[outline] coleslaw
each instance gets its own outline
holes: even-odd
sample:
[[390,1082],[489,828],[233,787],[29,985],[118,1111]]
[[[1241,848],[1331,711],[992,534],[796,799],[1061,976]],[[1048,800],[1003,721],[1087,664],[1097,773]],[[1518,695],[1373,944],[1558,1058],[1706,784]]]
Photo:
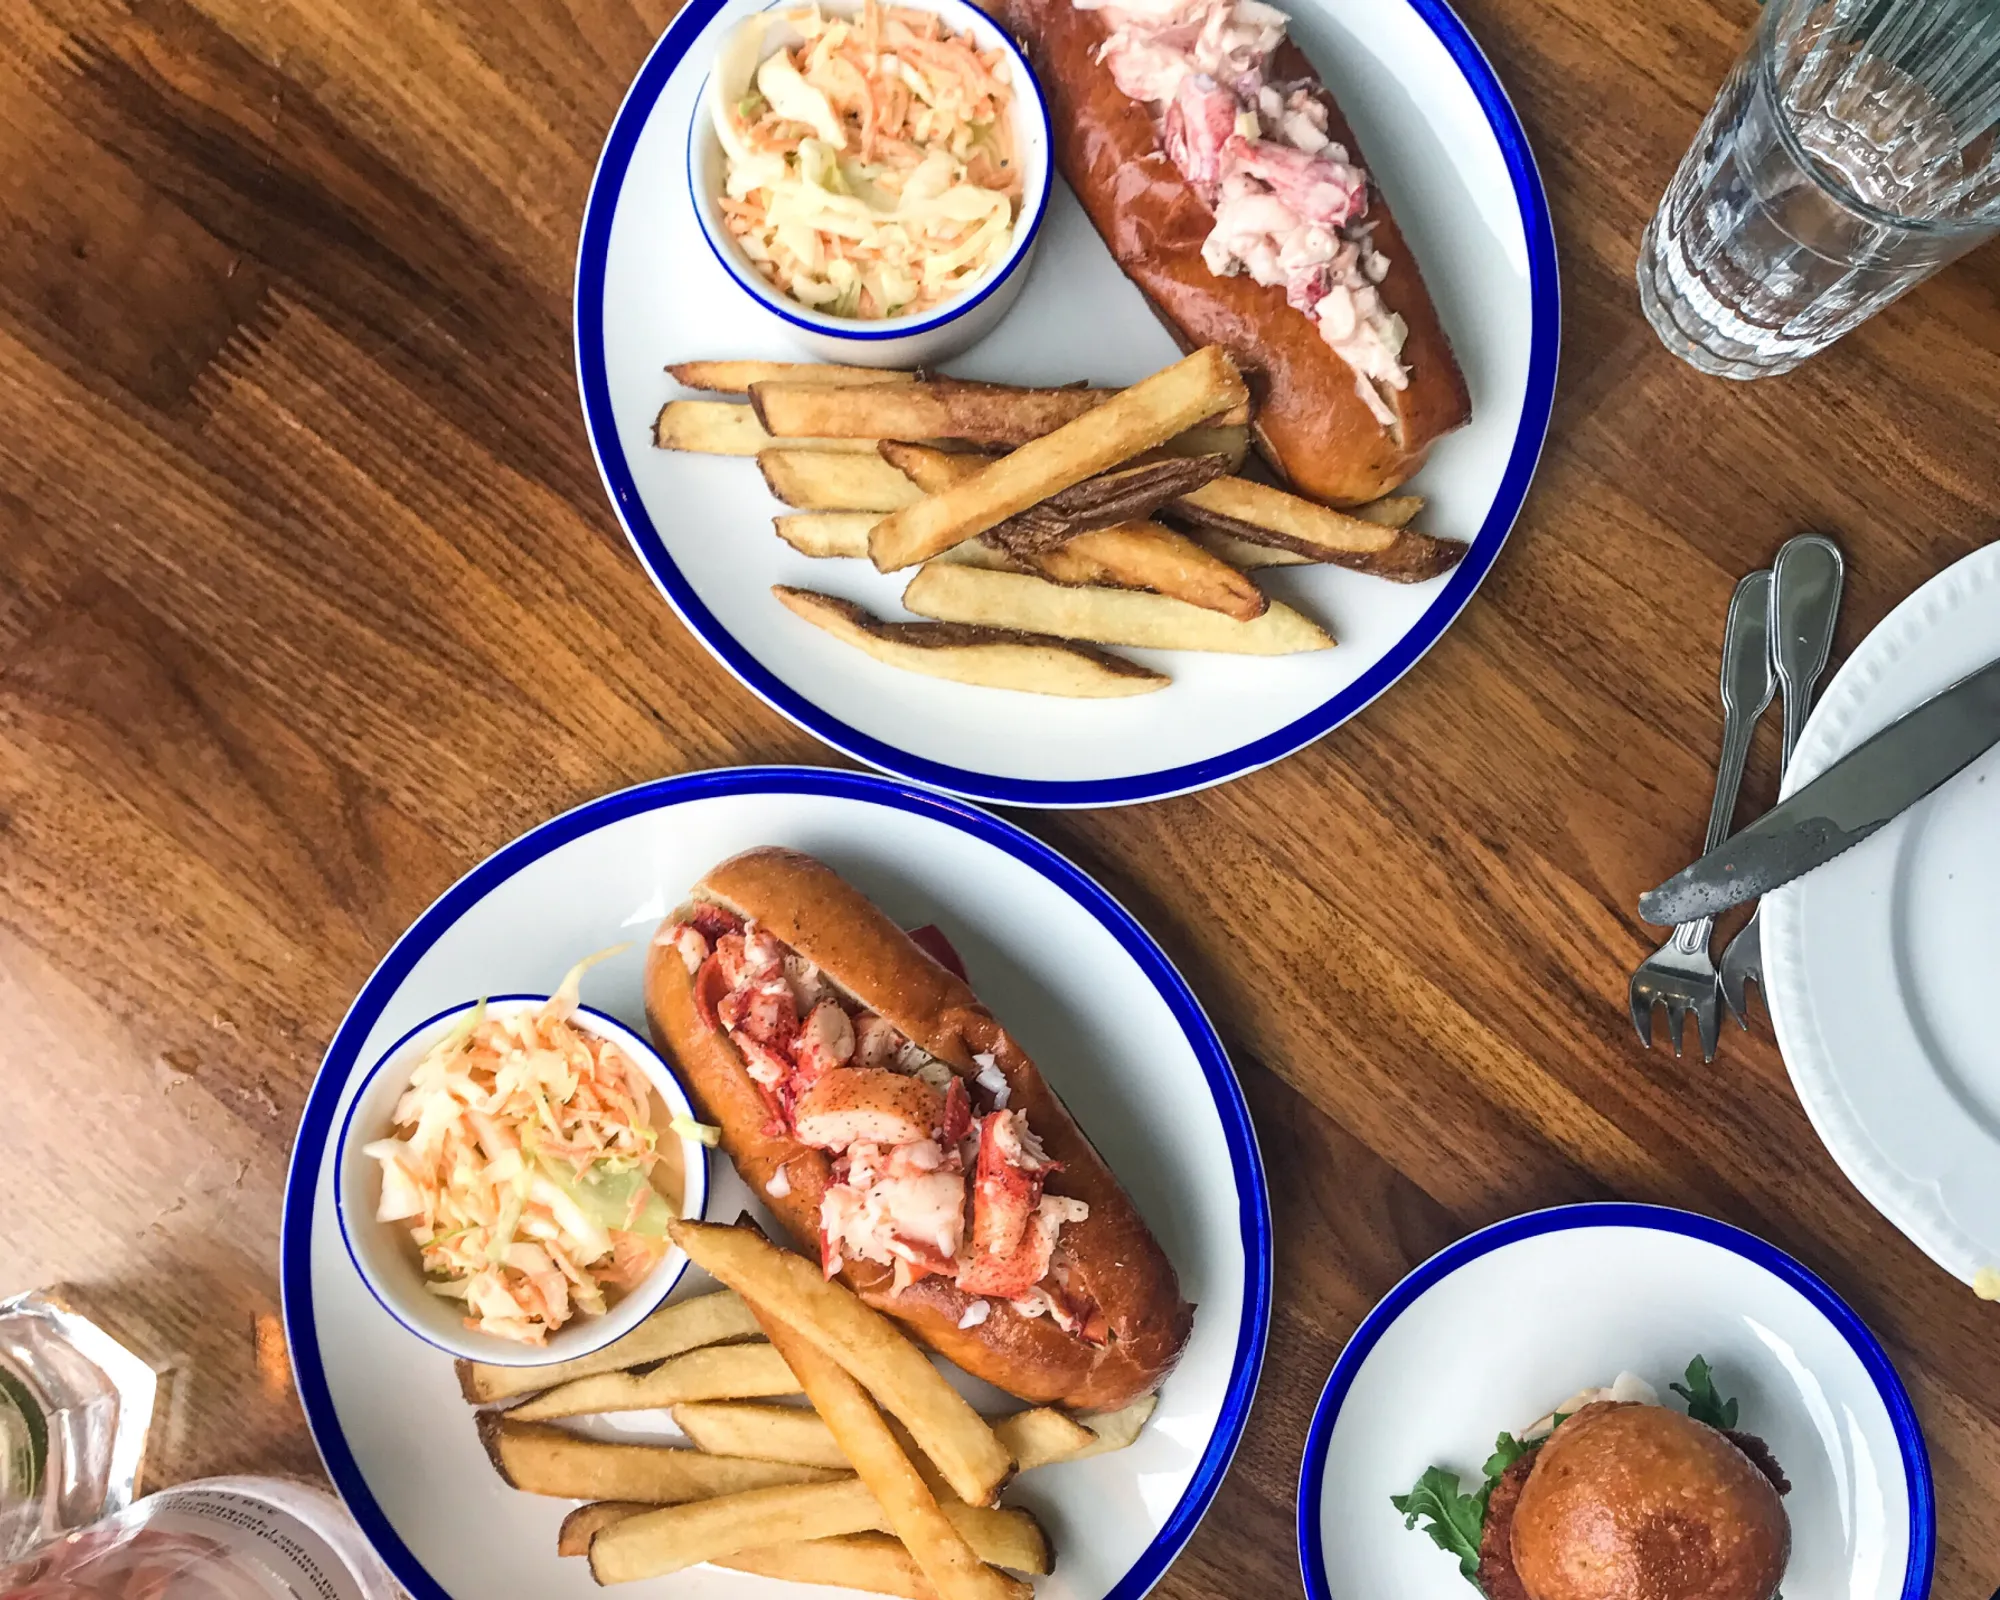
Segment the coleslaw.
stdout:
[[582,973],[599,955],[573,967],[553,996],[539,1007],[489,1016],[484,1001],[421,1059],[394,1111],[391,1136],[367,1144],[361,1152],[382,1165],[378,1222],[408,1224],[431,1293],[465,1302],[468,1328],[538,1346],[577,1314],[603,1314],[611,1296],[638,1285],[663,1259],[675,1208],[654,1182],[657,1167],[677,1184],[678,1141],[661,1146],[650,1081],[636,1062],[613,1042],[573,1024]]
[[[951,33],[937,14],[866,0],[858,16],[844,19],[811,7],[761,13],[740,26],[719,62],[713,121],[728,164],[721,208],[726,226],[766,279],[793,300],[829,315],[868,320],[925,312],[958,294],[1003,260],[1011,245],[1025,177],[1014,146],[1010,63],[1003,50],[982,51],[970,35]],[[762,55],[768,28],[785,26],[797,41]]]

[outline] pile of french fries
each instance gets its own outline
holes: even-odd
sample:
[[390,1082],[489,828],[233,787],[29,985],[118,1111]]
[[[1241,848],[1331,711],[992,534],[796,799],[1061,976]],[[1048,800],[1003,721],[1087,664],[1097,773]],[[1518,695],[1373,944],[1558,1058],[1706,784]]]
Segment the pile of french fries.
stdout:
[[750,361],[693,361],[668,368],[683,387],[744,399],[668,401],[654,424],[659,448],[755,458],[771,493],[795,510],[774,519],[777,536],[808,557],[866,559],[885,574],[915,568],[901,601],[920,621],[884,620],[851,601],[808,588],[778,585],[773,592],[795,614],[887,665],[960,682],[1071,697],[1114,697],[1158,691],[1171,679],[1102,646],[1277,656],[1326,649],[1335,641],[1321,624],[1266,595],[1250,575],[1260,568],[1326,562],[1412,583],[1449,571],[1467,547],[1410,528],[1422,499],[1400,495],[1341,512],[1244,475],[1251,420],[1250,393],[1226,351],[1208,346],[1124,390],[1013,387],[854,367]]
[[[498,1475],[519,1491],[582,1501],[561,1524],[557,1554],[584,1557],[601,1585],[659,1576],[705,1562],[760,1575],[923,1600],[1032,1600],[1031,1578],[1054,1570],[1049,1538],[1030,1511],[994,1503],[1017,1473],[1127,1447],[1137,1438],[1154,1408],[1151,1396],[1114,1412],[1078,1417],[1052,1407],[1033,1407],[989,1423],[898,1328],[804,1258],[776,1247],[751,1227],[677,1222],[672,1236],[724,1289],[666,1306],[618,1341],[586,1357],[533,1369],[458,1363],[462,1392],[480,1411],[479,1434]],[[689,1446],[604,1442],[554,1425],[566,1417],[665,1408]]]

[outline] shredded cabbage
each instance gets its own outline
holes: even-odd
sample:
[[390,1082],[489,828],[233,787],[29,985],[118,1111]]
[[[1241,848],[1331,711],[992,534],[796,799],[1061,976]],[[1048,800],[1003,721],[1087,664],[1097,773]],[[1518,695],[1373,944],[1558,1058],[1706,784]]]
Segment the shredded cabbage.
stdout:
[[494,1017],[483,1001],[422,1057],[395,1109],[391,1135],[362,1147],[383,1171],[377,1220],[406,1225],[418,1249],[430,1292],[465,1302],[469,1327],[538,1345],[575,1315],[603,1313],[610,1294],[634,1286],[664,1257],[674,1208],[650,1179],[659,1157],[650,1084],[637,1063],[610,1041],[574,1026],[582,976],[590,966],[625,948],[621,945],[578,962],[544,1005]]

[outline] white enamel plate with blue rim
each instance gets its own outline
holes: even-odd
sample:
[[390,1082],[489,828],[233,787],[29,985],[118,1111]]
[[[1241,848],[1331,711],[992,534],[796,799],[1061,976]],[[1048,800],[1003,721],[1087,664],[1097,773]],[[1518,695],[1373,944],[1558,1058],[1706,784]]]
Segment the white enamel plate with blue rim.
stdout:
[[[1857,847],[1765,898],[1762,935],[1768,1002],[1787,1069],[1815,1129],[1855,1186],[1935,1261],[1969,1283],[1981,1268],[2000,1267],[2000,1052],[1994,1045],[1991,998],[2000,956],[2000,746]],[[1829,684],[1802,737],[1784,784],[1787,794],[1926,698],[2000,654],[2000,542],[1955,563],[1905,600],[1861,643]]]
[[[768,591],[775,582],[824,589],[896,619],[906,575],[880,576],[861,561],[810,560],[778,542],[769,525],[777,511],[752,462],[658,451],[650,430],[661,403],[680,394],[662,368],[701,357],[803,358],[719,265],[697,226],[688,181],[688,143],[705,75],[727,29],[768,0],[689,0],[644,64],[609,134],[586,211],[577,277],[576,346],[583,411],[603,478],[636,552],[678,614],[725,666],[767,702],[833,746],[890,773],[977,799],[1023,806],[1098,806],[1142,801],[1213,785],[1281,758],[1348,719],[1409,670],[1460,612],[1498,555],[1528,487],[1544,437],[1555,383],[1560,322],[1553,236],[1544,193],[1521,126],[1485,58],[1443,0],[1297,0],[1292,30],[1337,96],[1417,258],[1471,388],[1473,423],[1440,443],[1412,488],[1430,498],[1421,526],[1473,545],[1454,573],[1412,588],[1329,567],[1270,568],[1262,576],[1273,594],[1324,622],[1340,641],[1334,650],[1278,659],[1132,651],[1176,680],[1166,691],[1115,701],[1069,701],[942,683],[872,662],[782,609]],[[1174,360],[1176,348],[1058,181],[1028,285],[999,329],[945,369],[956,375],[1008,382],[1129,382]]]
[[1552,1209],[1504,1221],[1455,1243],[1412,1272],[1366,1317],[1338,1359],[1310,1427],[1298,1498],[1301,1563],[1308,1600],[1468,1600],[1457,1563],[1389,1505],[1434,1464],[1458,1473],[1463,1491],[1475,1492],[1499,1431],[1519,1431],[1570,1394],[1629,1370],[1650,1381],[1665,1399],[1696,1353],[1709,1359],[1719,1391],[1740,1401],[1739,1426],[1766,1439],[1791,1482],[1792,1557],[1781,1587],[1785,1600],[1922,1600],[1930,1589],[1935,1512],[1926,1449],[1906,1393],[1878,1342],[1830,1287],[1789,1256],[1740,1229],[1689,1213],[1645,1205],[1602,1203]]
[[[307,1102],[289,1178],[282,1236],[284,1310],[299,1393],[327,1470],[363,1528],[414,1600],[572,1600],[600,1594],[584,1563],[555,1556],[556,1529],[569,1504],[504,1487],[485,1458],[448,1359],[400,1327],[369,1293],[345,1250],[333,1201],[332,1152],[349,1100],[377,1057],[420,1020],[484,992],[549,992],[577,957],[627,939],[635,946],[586,975],[584,1000],[643,1033],[640,955],[648,935],[711,865],[742,849],[773,842],[819,854],[908,926],[935,921],[959,948],[977,990],[1022,1041],[1134,1196],[1198,1306],[1192,1341],[1135,1448],[1027,1475],[1007,1496],[1041,1516],[1059,1553],[1057,1574],[1037,1583],[1044,1600],[1139,1600],[1186,1541],[1215,1492],[1245,1423],[1263,1350],[1270,1296],[1269,1212],[1255,1139],[1234,1073],[1198,1003],[1156,944],[1094,881],[1026,833],[958,802],[871,776],[798,767],[691,774],[615,794],[554,819],[505,847],[444,894],[393,947],[341,1023]],[[702,1567],[633,1590],[694,1600],[773,1600],[790,1589],[774,1581]],[[753,1205],[749,1192],[719,1155],[712,1167],[708,1216],[727,1221]],[[582,1425],[623,1438],[674,1440],[664,1414],[638,1414]],[[976,1402],[1005,1410],[1000,1395],[964,1380]],[[691,1271],[676,1297],[707,1286]]]

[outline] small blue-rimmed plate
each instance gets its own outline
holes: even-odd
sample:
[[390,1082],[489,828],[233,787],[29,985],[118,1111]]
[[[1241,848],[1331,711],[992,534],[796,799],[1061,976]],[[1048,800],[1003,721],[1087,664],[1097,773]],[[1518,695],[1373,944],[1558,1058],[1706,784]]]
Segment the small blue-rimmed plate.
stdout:
[[[466,1326],[466,1304],[430,1293],[406,1223],[383,1223],[375,1218],[383,1184],[380,1164],[364,1152],[368,1145],[391,1134],[395,1109],[422,1059],[477,1009],[488,1018],[539,1011],[550,998],[544,994],[498,994],[454,1005],[419,1022],[388,1047],[351,1097],[336,1141],[336,1217],[351,1260],[381,1305],[413,1335],[454,1356],[495,1365],[534,1366],[576,1359],[626,1335],[665,1301],[689,1265],[686,1254],[671,1244],[651,1273],[597,1316],[577,1315],[540,1345],[529,1345]],[[709,1186],[709,1149],[696,1138],[665,1132],[667,1118],[693,1119],[693,1109],[683,1086],[648,1039],[591,1006],[577,1005],[571,1025],[620,1049],[653,1086],[661,1153],[678,1156],[676,1165],[656,1167],[653,1178],[680,1217],[704,1218]]]
[[1927,1454],[1910,1401],[1879,1343],[1835,1292],[1793,1258],[1738,1228],[1689,1213],[1645,1205],[1600,1202],[1511,1218],[1459,1241],[1411,1272],[1363,1321],[1338,1360],[1310,1426],[1298,1500],[1301,1562],[1308,1600],[1394,1595],[1410,1600],[1466,1600],[1458,1565],[1388,1504],[1434,1463],[1455,1471],[1471,1493],[1498,1432],[1521,1430],[1569,1395],[1631,1370],[1665,1395],[1697,1353],[1715,1368],[1718,1389],[1740,1400],[1740,1427],[1766,1439],[1794,1486],[1786,1499],[1794,1544],[1782,1591],[1788,1600],[1922,1600],[1930,1588],[1935,1513]]
[[[419,1600],[580,1600],[598,1593],[584,1564],[555,1557],[556,1530],[568,1503],[522,1495],[501,1484],[482,1451],[448,1359],[411,1338],[374,1300],[342,1245],[333,1203],[336,1131],[368,1066],[412,1024],[483,988],[548,992],[577,955],[630,937],[636,948],[591,969],[593,1003],[640,1030],[644,938],[710,866],[745,847],[778,842],[820,855],[907,925],[937,922],[961,951],[977,990],[1018,1035],[1135,1197],[1198,1306],[1193,1337],[1149,1427],[1133,1449],[1029,1474],[1008,1495],[1044,1518],[1060,1556],[1056,1575],[1038,1585],[1046,1600],[1139,1600],[1186,1541],[1214,1494],[1244,1426],[1262,1356],[1270,1303],[1270,1226],[1262,1167],[1242,1094],[1214,1031],[1164,953],[1113,899],[1068,861],[1013,826],[955,801],[874,776],[800,768],[761,768],[688,775],[614,794],[550,821],[500,850],[443,895],[392,948],[341,1024],[309,1096],[291,1166],[282,1234],[283,1309],[303,1408],[330,1476],[400,1582]],[[682,1600],[774,1600],[779,1583],[703,1567],[672,1579]],[[756,1206],[727,1162],[714,1162],[709,1215],[727,1219]],[[634,1414],[615,1423],[623,1435],[674,1439],[664,1415]],[[707,1286],[691,1271],[676,1295]],[[978,1403],[1000,1399],[965,1380]]]
[[[1471,389],[1473,422],[1440,443],[1411,488],[1429,497],[1422,527],[1473,545],[1454,573],[1408,588],[1333,567],[1267,568],[1270,591],[1329,625],[1339,648],[1280,659],[1133,651],[1175,680],[1164,692],[1107,701],[1070,701],[919,679],[864,657],[786,611],[769,593],[773,583],[823,589],[895,618],[907,574],[883,577],[861,560],[812,560],[778,541],[769,520],[780,511],[751,462],[656,450],[650,429],[663,402],[680,394],[662,368],[694,358],[801,358],[765,310],[750,303],[702,240],[685,173],[690,129],[711,62],[732,25],[767,0],[688,0],[641,69],[610,131],[586,210],[576,284],[575,339],[585,421],[612,501],[642,562],[690,629],[754,692],[832,746],[923,785],[1013,806],[1097,806],[1143,801],[1216,784],[1281,758],[1350,718],[1410,668],[1456,618],[1498,555],[1529,485],[1547,426],[1556,373],[1560,320],[1553,236],[1545,196],[1521,126],[1489,64],[1444,0],[1303,0],[1292,6],[1293,31],[1339,99],[1416,255]],[[956,375],[1009,382],[1129,382],[1174,360],[1177,347],[1118,269],[1066,187],[1056,182],[1027,284],[1003,324],[947,369]]]

